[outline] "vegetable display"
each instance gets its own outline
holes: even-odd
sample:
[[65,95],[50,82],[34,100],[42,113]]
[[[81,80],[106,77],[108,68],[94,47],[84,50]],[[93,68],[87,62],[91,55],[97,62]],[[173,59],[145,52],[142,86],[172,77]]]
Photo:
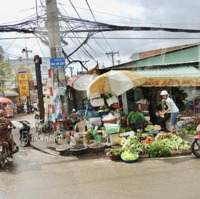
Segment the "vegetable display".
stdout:
[[197,128],[197,124],[189,124],[186,126],[181,128],[182,133],[188,135],[189,134],[193,135],[197,135],[196,128]]
[[170,155],[171,153],[169,147],[168,147],[163,143],[160,141],[154,141],[150,146],[149,152],[152,157],[165,157]]
[[142,151],[143,149],[143,144],[139,142],[139,141],[137,136],[130,135],[132,136],[130,136],[126,139],[127,138],[123,138],[121,141],[122,147],[122,149],[127,150],[133,151],[137,152],[137,153]]
[[155,139],[149,136],[146,138],[146,139],[141,141],[141,143],[146,144],[151,144],[154,140]]
[[171,150],[186,150],[190,148],[190,146],[188,142],[184,140],[181,137],[174,135],[170,138],[166,138],[162,140],[159,141],[161,142]]
[[133,131],[132,128],[128,127],[125,128],[121,127],[120,129],[120,133],[128,132]]
[[146,126],[145,131],[149,131],[154,130],[154,126],[152,125],[147,125],[147,128]]
[[107,155],[112,154],[117,155],[121,155],[124,151],[121,149],[111,149],[110,151],[106,153]]
[[167,133],[162,131],[163,132],[158,133],[155,138],[155,140],[161,140],[167,138],[171,138],[172,136],[172,134],[171,133]]

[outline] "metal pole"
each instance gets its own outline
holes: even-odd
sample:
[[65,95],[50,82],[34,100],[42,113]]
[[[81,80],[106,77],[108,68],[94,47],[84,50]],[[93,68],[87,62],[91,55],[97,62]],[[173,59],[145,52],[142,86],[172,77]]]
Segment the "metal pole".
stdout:
[[40,119],[43,119],[44,121],[44,108],[43,93],[42,85],[41,70],[41,66],[40,66],[42,62],[41,58],[37,55],[34,56],[35,68],[36,75],[37,85],[38,97],[39,103]]

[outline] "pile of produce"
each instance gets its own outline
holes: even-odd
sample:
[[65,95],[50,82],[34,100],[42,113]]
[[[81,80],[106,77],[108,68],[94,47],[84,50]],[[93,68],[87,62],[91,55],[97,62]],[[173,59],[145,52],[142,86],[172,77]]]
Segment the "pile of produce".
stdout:
[[154,130],[156,130],[160,131],[161,130],[161,126],[159,125],[154,125]]
[[160,132],[156,135],[155,140],[161,140],[167,138],[171,138],[173,134],[164,132],[165,131],[162,131]]
[[154,141],[150,146],[149,150],[149,154],[153,157],[165,157],[170,155],[171,154],[170,150],[165,144],[160,141]]
[[116,155],[120,155],[125,151],[121,149],[113,149],[115,148],[111,149],[111,150],[105,154],[109,155],[112,154],[118,156]]
[[104,105],[100,107],[98,111],[99,112],[109,112],[111,110],[105,105]]
[[89,148],[95,148],[93,149],[105,147],[105,144],[98,142],[96,142],[91,144],[90,143]]
[[159,125],[146,125],[148,126],[144,129],[146,132],[150,132],[152,130],[159,130],[157,131],[161,130],[161,126]]
[[95,148],[100,148],[105,146],[106,145],[100,142],[96,142],[91,144],[90,143],[89,148],[97,149]]
[[183,140],[181,137],[174,135],[170,138],[166,138],[159,141],[164,144],[166,146],[171,150],[186,150],[190,148],[190,146],[188,142],[188,141]]
[[125,151],[121,154],[121,157],[125,160],[134,160],[138,159],[138,155],[133,153],[129,150]]
[[154,138],[150,136],[149,135],[146,139],[142,140],[141,139],[141,143],[146,144],[151,144],[154,140]]
[[188,124],[181,128],[182,133],[186,135],[190,135],[188,134],[193,135],[197,135],[196,129],[198,125],[199,124],[193,123],[195,124]]
[[133,131],[130,127],[121,127],[120,129],[120,133],[128,132]]
[[152,125],[147,125],[147,128],[146,126],[145,131],[150,132],[148,131],[154,130],[154,126]]
[[137,136],[130,136],[127,138],[123,138],[121,141],[122,149],[124,150],[128,150],[133,151],[138,153],[142,151],[144,146],[142,145],[144,144],[140,143]]
[[87,148],[85,145],[81,144],[79,144],[71,146],[70,150],[73,151],[79,151],[84,149],[88,149]]

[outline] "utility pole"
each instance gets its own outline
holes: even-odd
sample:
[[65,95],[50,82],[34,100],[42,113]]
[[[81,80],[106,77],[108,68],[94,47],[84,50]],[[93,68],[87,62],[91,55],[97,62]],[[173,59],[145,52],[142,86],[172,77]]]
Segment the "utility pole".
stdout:
[[117,52],[113,52],[113,51],[105,54],[109,57],[110,54],[112,58],[112,64],[114,67],[114,57],[117,53],[119,56],[119,51]]
[[27,63],[25,64],[28,64],[28,52],[32,53],[32,51],[27,49],[27,48],[26,46],[23,50],[22,48],[22,53],[24,53],[25,51],[26,55],[26,61]]
[[[46,0],[47,20],[46,25],[48,32],[49,45],[51,58],[60,58],[61,61],[63,57],[61,45],[60,28],[59,24],[58,15],[57,1],[55,0]],[[53,84],[50,88],[52,93],[51,92],[51,96],[53,96],[54,88],[59,87],[66,87],[65,70],[63,64],[61,67],[60,62],[57,67],[51,67],[51,71],[50,69],[48,70],[53,72]],[[56,133],[57,128],[56,125],[55,110],[54,103],[51,99],[51,110],[52,114],[54,131],[56,137]],[[65,99],[66,98],[61,98],[62,106],[64,114],[65,112],[65,118],[68,114],[68,105]],[[54,141],[57,142],[57,137]]]
[[71,78],[73,75],[73,71],[74,67],[68,67],[70,70]]
[[[27,49],[27,48],[26,46],[23,50],[22,48],[22,52],[23,54],[25,51],[26,56],[26,66],[29,66],[28,68],[29,68],[28,70],[30,70],[30,64],[29,62],[28,64],[28,58],[29,60],[28,54],[29,52],[32,53],[32,51]],[[27,96],[27,107],[29,111],[30,101],[31,101],[30,98],[30,93],[29,91],[29,96]],[[28,87],[30,91],[29,85],[30,87],[29,82],[29,75],[27,80],[28,82]],[[30,73],[30,71],[26,71],[28,72],[26,73]]]
[[[57,1],[55,0],[46,0],[47,19],[47,23],[46,24],[48,32],[49,44],[51,58],[58,58],[63,57],[62,52],[61,45],[60,28],[59,24],[58,15]],[[54,67],[52,68],[53,72],[53,76],[54,87],[64,87],[66,83],[65,82],[65,77],[64,79],[65,73],[64,67]]]

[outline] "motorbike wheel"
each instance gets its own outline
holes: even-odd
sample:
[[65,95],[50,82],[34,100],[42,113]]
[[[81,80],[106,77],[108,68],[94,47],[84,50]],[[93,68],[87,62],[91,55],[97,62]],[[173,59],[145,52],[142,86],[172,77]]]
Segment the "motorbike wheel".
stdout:
[[200,158],[200,140],[198,139],[194,139],[191,146],[192,152],[196,157]]
[[5,167],[5,160],[2,160],[0,163],[1,168],[4,169]]
[[21,140],[20,138],[21,144],[22,145],[20,146],[25,147],[29,145],[29,135],[25,133],[21,135]]

